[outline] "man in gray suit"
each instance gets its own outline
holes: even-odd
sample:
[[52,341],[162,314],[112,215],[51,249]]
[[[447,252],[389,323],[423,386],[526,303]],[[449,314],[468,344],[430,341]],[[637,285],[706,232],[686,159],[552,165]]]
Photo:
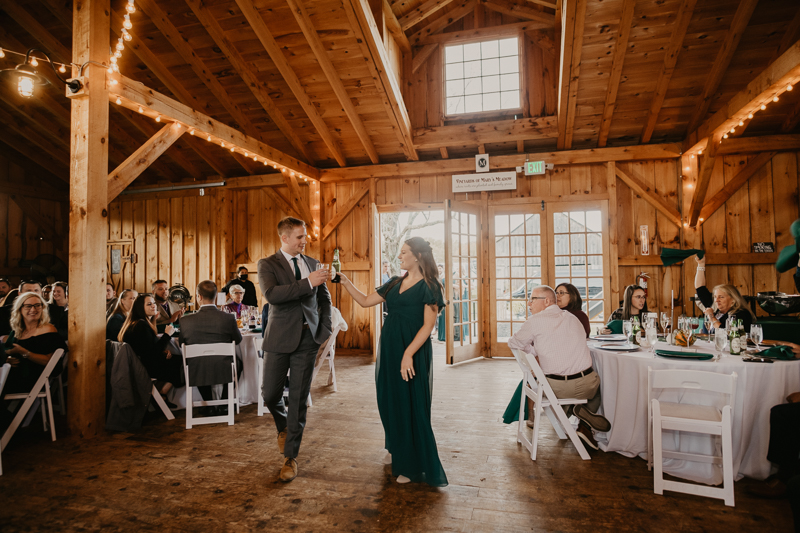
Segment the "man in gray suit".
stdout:
[[[234,316],[217,309],[214,304],[217,292],[217,286],[213,281],[207,280],[198,284],[196,291],[196,302],[200,306],[198,312],[183,316],[180,320],[179,344],[183,345],[225,343],[235,342],[237,345],[243,340]],[[197,387],[204,400],[212,400],[212,385],[231,383],[231,362],[228,356],[209,356],[200,358],[192,358],[187,361],[190,383]],[[212,407],[202,410],[201,415],[212,415],[214,410],[221,414],[227,414],[227,406],[219,406],[216,410]],[[241,373],[242,365],[238,357],[236,357],[237,375]],[[227,387],[223,387],[223,399],[227,399]]]
[[[265,403],[273,416],[278,432],[278,446],[285,459],[280,474],[281,481],[290,481],[297,476],[297,457],[306,420],[306,400],[309,394],[316,356],[319,348],[331,335],[331,296],[325,284],[329,271],[316,270],[319,262],[302,254],[306,245],[307,236],[305,222],[288,216],[279,222],[278,231],[281,241],[281,248],[276,254],[259,260],[257,267],[259,285],[269,303],[269,314],[262,348],[265,353],[264,372],[262,392]],[[283,399],[284,382],[291,369],[288,404],[288,414]]]

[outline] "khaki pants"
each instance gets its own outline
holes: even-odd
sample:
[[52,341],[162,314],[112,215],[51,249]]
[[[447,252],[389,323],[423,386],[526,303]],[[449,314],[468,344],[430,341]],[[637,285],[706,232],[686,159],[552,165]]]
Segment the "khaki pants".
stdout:
[[[596,413],[599,408],[601,403],[600,388],[600,379],[596,371],[590,374],[579,378],[569,380],[547,379],[553,390],[557,398],[565,398],[588,399],[586,406],[592,413]],[[571,415],[571,406],[565,406],[570,408],[567,413]]]

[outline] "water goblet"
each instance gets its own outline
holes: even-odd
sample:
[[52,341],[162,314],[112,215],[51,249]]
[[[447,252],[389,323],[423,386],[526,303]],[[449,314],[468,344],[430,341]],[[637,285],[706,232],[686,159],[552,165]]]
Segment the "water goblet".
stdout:
[[750,337],[756,345],[757,350],[761,352],[760,344],[763,340],[763,330],[761,325],[757,324],[752,324],[750,330]]
[[661,323],[662,329],[665,335],[667,334],[667,329],[671,324],[671,317],[666,312],[662,312],[661,315]]
[[719,360],[727,342],[727,331],[723,328],[716,328],[714,338],[715,347],[717,354],[715,360]]
[[632,322],[628,321],[623,321],[622,324],[622,328],[623,334],[627,337],[625,338],[629,338],[632,331],[633,326]]
[[654,358],[655,356],[655,346],[657,342],[657,330],[654,325],[648,327],[646,331],[646,341],[649,346]]

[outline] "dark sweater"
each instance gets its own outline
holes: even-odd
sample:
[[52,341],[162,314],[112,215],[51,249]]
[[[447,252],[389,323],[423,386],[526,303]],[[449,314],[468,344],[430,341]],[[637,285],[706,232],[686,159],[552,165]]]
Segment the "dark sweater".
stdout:
[[[732,315],[737,319],[742,320],[745,332],[749,335],[751,325],[754,321],[753,316],[747,309],[740,309]],[[714,302],[713,295],[706,286],[701,286],[696,288],[696,295],[705,307],[710,308]],[[715,314],[716,319],[721,323],[723,328],[725,326],[726,322],[729,317],[729,313],[723,313],[718,310]]]
[[131,346],[146,368],[150,377],[160,381],[165,381],[179,387],[183,382],[182,361],[181,356],[173,356],[167,360],[165,352],[170,341],[169,335],[163,335],[159,338],[150,326],[143,320],[139,320],[135,325],[127,330],[123,340]]
[[590,334],[590,324],[589,319],[586,313],[581,310],[574,310],[566,309],[571,313],[578,318],[583,326],[586,333],[586,337],[588,338]]

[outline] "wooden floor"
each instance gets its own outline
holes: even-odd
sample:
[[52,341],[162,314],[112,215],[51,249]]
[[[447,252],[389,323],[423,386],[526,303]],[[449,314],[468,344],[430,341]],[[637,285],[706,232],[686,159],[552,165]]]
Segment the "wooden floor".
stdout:
[[299,460],[300,475],[288,485],[277,480],[281,460],[270,415],[258,419],[255,406],[244,407],[234,426],[203,426],[186,431],[182,412],[172,423],[152,415],[138,434],[117,434],[89,441],[63,438],[52,444],[37,426],[17,435],[2,456],[5,474],[0,479],[0,529],[5,533],[20,531],[372,531],[686,531],[790,531],[792,523],[787,502],[751,499],[744,491],[749,479],[736,483],[736,508],[725,507],[721,501],[676,494],[653,495],[651,476],[644,461],[594,451],[592,461],[582,462],[569,441],[559,441],[547,422],[536,463],[516,444],[514,430],[499,419],[520,376],[513,360],[482,361],[446,369],[440,355],[435,369],[433,421],[440,454],[451,485],[440,490],[417,484],[397,485],[382,463],[383,433],[375,401],[374,366],[367,357],[341,356],[336,359],[339,393],[332,393],[321,376],[312,388],[313,400]]

